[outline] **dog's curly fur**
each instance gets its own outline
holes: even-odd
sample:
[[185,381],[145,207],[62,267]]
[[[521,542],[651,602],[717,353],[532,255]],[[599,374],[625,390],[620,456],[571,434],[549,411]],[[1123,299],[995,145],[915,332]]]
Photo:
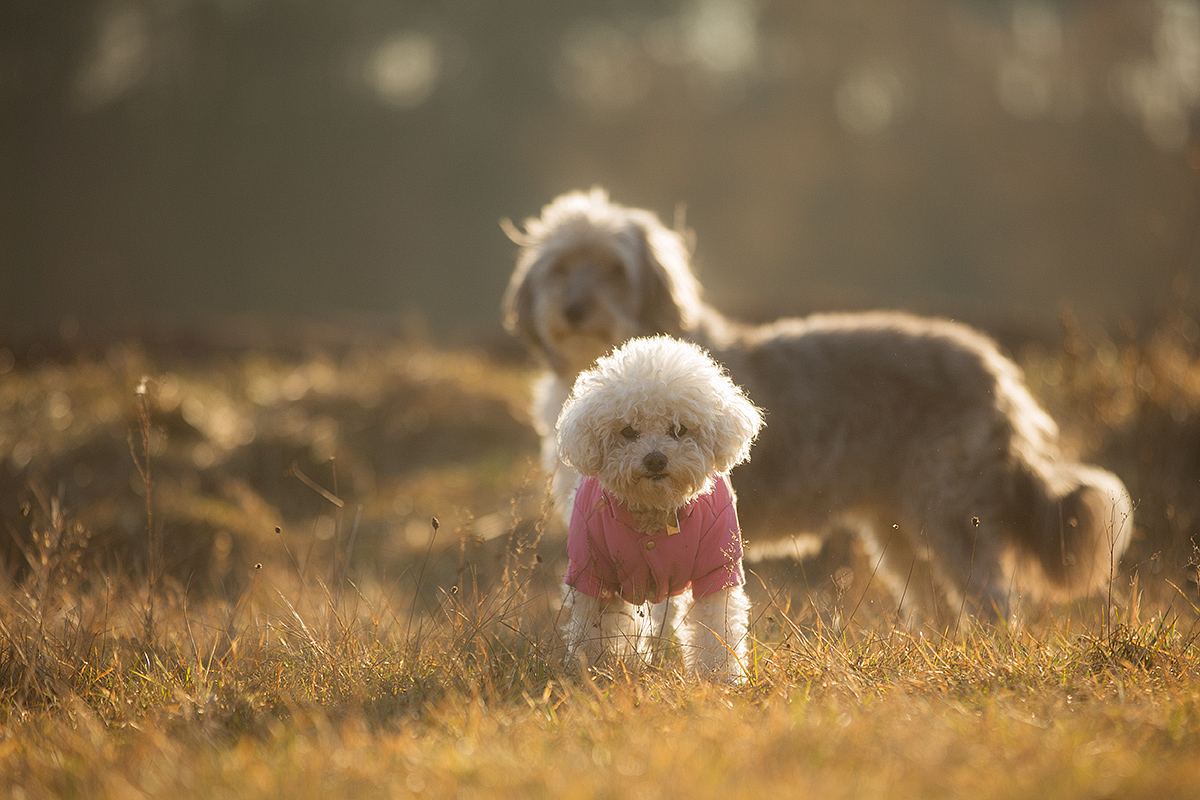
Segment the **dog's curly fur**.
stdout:
[[744,530],[758,540],[853,524],[910,622],[948,608],[1007,616],[1023,594],[1058,599],[1089,594],[1108,586],[1133,529],[1131,500],[1121,480],[1105,470],[1066,459],[1059,449],[1057,426],[1030,394],[1018,369],[986,336],[960,323],[896,313],[821,314],[757,327],[732,323],[701,300],[685,235],[664,227],[653,213],[612,203],[603,189],[560,195],[521,231],[508,226],[521,251],[504,303],[506,326],[550,367],[537,387],[535,415],[543,441],[543,463],[554,476],[553,495],[565,501],[578,477],[558,459],[552,426],[577,374],[608,349],[630,337],[664,333],[693,340],[708,349],[765,412],[769,424],[755,446],[752,460],[732,477],[743,503]]
[[[664,336],[632,339],[579,375],[556,423],[558,451],[563,461],[585,476],[596,476],[601,486],[625,506],[646,534],[660,530],[677,511],[712,490],[714,478],[746,460],[763,421],[760,411],[699,346]],[[565,631],[570,658],[583,655],[592,661],[605,650],[615,650],[633,664],[639,663],[656,641],[678,638],[688,670],[733,680],[744,673],[750,604],[742,585],[722,589],[692,603],[690,593],[671,598],[672,611],[652,615],[616,596],[595,599],[569,587],[564,605],[571,610]]]
[[[711,489],[713,475],[726,473],[749,457],[751,445],[762,424],[761,414],[709,356],[695,345],[661,336],[631,340],[579,376],[556,424],[558,449],[561,459],[584,476],[598,475],[601,484],[637,513],[639,508],[675,510]],[[666,480],[648,482],[641,479],[639,463],[651,452],[662,453],[672,466]]]

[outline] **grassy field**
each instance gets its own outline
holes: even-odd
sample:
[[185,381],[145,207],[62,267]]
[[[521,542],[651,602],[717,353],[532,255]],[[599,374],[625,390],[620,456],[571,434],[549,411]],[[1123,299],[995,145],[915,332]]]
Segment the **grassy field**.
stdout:
[[1150,325],[1086,332],[1068,318],[1054,341],[1007,341],[1035,390],[1063,425],[1070,448],[1118,472],[1139,504],[1137,533],[1112,597],[1027,612],[1016,627],[908,630],[894,625],[895,609],[852,544],[836,537],[813,558],[750,564],[754,619],[750,682],[736,689],[682,680],[670,658],[637,676],[603,663],[584,677],[566,669],[555,628],[564,531],[549,515],[526,410],[531,367],[495,353],[438,350],[416,337],[330,331],[271,336],[236,330],[192,338],[0,344],[0,559],[0,792],[9,797],[762,797],[773,791],[790,797],[1167,798],[1200,796],[1200,666],[1195,549],[1200,523],[1200,325],[1182,300]]

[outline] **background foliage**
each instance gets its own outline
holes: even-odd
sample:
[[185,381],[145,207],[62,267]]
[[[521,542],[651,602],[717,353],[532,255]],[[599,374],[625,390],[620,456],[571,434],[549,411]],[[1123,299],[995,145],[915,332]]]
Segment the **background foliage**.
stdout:
[[962,317],[991,326],[1046,326],[1065,302],[1086,320],[1138,317],[1162,301],[1174,276],[1196,267],[1197,184],[1188,156],[1200,93],[1200,7],[1192,0],[1021,0],[845,1],[687,0],[488,3],[288,0],[4,0],[0,19],[0,327],[13,330],[191,320],[232,313],[422,315],[442,335],[496,335],[496,304],[514,257],[496,222],[533,214],[558,191],[600,183],[625,203],[653,208],[669,221],[681,202],[698,234],[698,261],[707,288],[730,311],[759,317],[829,308],[895,306]]

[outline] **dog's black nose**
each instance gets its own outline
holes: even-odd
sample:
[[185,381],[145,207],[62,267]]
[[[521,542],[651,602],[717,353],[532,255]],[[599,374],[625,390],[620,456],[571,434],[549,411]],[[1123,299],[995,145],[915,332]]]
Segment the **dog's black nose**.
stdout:
[[664,472],[668,463],[667,457],[661,451],[653,451],[645,456],[643,460],[643,464],[647,472],[651,474],[658,474]]
[[569,324],[576,325],[583,321],[587,316],[590,310],[591,302],[589,298],[583,297],[570,302],[563,308],[563,316]]

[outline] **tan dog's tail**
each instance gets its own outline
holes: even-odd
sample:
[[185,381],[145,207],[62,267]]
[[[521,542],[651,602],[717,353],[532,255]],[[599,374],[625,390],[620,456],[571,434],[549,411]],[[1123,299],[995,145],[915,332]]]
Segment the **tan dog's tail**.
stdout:
[[1018,491],[1018,501],[1029,516],[1025,534],[1031,538],[1026,543],[1055,593],[1069,597],[1086,596],[1107,589],[1130,539],[1133,527],[1133,505],[1124,484],[1112,473],[1091,465],[1059,462],[1025,466],[1021,476],[1025,491]]

